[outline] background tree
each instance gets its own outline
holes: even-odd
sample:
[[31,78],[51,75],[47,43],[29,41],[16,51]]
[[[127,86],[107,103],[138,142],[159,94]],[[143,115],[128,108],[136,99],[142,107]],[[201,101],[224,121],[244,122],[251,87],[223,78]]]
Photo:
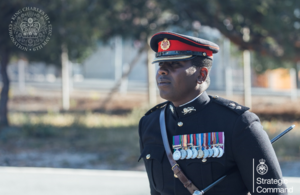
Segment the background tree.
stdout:
[[[56,0],[50,1],[32,0],[26,1],[18,0],[0,1],[0,16],[1,20],[0,27],[0,49],[1,75],[3,83],[0,105],[0,125],[7,125],[7,106],[9,86],[9,81],[6,70],[7,65],[11,56],[25,55],[30,61],[42,61],[46,63],[61,66],[62,44],[66,47],[71,61],[81,61],[91,54],[99,40],[105,42],[114,36],[119,35],[146,43],[148,37],[154,33],[172,27],[184,31],[199,30],[199,26],[194,24],[206,25],[217,28],[221,33],[242,49],[254,50],[257,63],[253,64],[257,70],[263,71],[268,68],[275,68],[281,66],[288,66],[293,63],[300,60],[299,54],[300,50],[300,36],[298,32],[300,28],[300,17],[299,0],[285,0],[281,1],[271,0],[254,0],[246,3],[238,0],[212,0],[208,1],[202,0],[191,0],[183,2],[179,0],[168,0],[164,1],[152,0],[71,0]],[[12,15],[25,6],[37,7],[47,13],[52,25],[52,36],[47,45],[39,51],[31,52],[23,52],[13,45],[8,35],[8,25],[11,20]],[[246,27],[250,30],[250,42],[243,41],[243,31]]]

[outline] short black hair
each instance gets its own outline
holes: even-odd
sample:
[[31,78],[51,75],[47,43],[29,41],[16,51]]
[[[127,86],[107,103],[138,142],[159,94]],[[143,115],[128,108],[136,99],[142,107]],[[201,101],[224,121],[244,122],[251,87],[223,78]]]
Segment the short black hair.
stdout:
[[205,83],[206,81],[209,87],[210,84],[210,80],[209,73],[211,69],[212,65],[212,59],[207,58],[198,56],[194,57],[196,58],[191,59],[191,62],[193,66],[200,67],[205,67],[208,69],[208,73]]

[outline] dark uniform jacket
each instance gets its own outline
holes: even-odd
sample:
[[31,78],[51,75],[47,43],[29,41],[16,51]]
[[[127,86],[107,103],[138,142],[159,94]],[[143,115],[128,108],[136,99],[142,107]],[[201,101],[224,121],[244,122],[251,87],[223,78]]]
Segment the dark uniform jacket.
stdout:
[[[222,176],[229,170],[234,167],[238,167],[238,172],[231,175],[210,190],[204,194],[211,195],[245,195],[249,192],[252,194],[288,194],[282,191],[286,188],[285,184],[278,184],[282,176],[281,170],[275,153],[268,137],[262,126],[258,117],[254,114],[248,111],[248,108],[231,101],[215,96],[208,96],[205,91],[199,98],[181,107],[175,107],[170,101],[156,106],[145,114],[140,121],[139,126],[140,145],[141,157],[144,161],[150,185],[151,195],[188,195],[190,194],[180,181],[175,177],[168,160],[165,151],[160,130],[159,117],[162,107],[166,106],[166,125],[170,146],[172,145],[172,136],[177,135],[216,132],[224,132],[225,142],[224,155],[220,158],[207,158],[207,162],[202,162],[202,159],[186,159],[177,161],[185,175],[201,190]],[[268,169],[267,173],[263,175],[258,174],[257,169],[260,159],[264,159]],[[183,114],[183,109],[187,107],[193,107],[197,110],[187,114]],[[184,124],[181,126],[177,125],[180,121]],[[277,191],[271,191],[272,188],[278,188]],[[173,105],[173,113],[171,108]]]

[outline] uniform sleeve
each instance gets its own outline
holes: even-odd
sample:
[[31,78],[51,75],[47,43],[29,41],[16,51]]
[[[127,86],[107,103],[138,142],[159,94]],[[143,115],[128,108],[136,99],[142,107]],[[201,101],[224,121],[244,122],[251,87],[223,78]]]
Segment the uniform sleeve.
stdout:
[[247,111],[238,118],[235,124],[234,131],[232,135],[232,146],[233,155],[240,173],[244,182],[248,189],[251,194],[273,194],[288,194],[287,192],[286,185],[283,183],[282,174],[278,160],[269,138],[266,132],[264,131],[259,119],[256,115],[252,113]]
[[[140,150],[140,154],[141,156],[144,147],[143,145],[141,133],[142,131],[142,122],[143,118],[142,117],[139,123],[139,138]],[[150,194],[153,195],[159,195],[161,194],[157,192],[154,188],[149,179],[149,175],[148,178],[150,189]],[[145,159],[143,159],[144,163],[145,165]]]

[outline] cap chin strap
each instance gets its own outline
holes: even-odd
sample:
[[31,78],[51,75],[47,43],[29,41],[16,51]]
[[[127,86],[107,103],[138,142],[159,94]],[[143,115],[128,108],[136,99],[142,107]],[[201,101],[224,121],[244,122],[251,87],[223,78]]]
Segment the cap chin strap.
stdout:
[[156,53],[156,57],[167,56],[185,55],[193,55],[205,57],[209,57],[212,58],[212,56],[208,56],[206,52],[190,51],[166,51],[162,52],[158,52]]

